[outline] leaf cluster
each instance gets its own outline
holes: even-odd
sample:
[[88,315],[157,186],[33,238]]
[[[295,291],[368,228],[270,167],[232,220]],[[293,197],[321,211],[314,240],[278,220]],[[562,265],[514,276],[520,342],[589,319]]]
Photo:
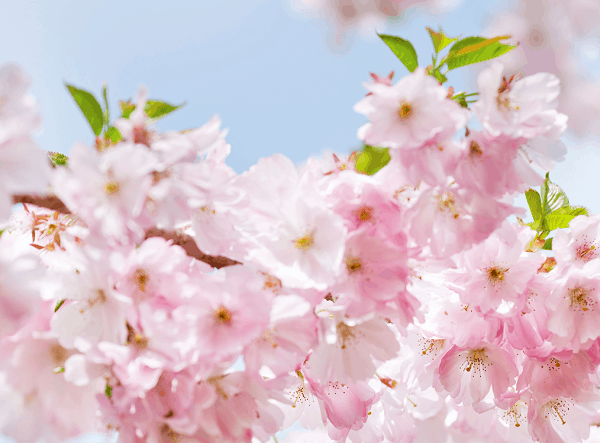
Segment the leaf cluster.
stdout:
[[[426,67],[427,73],[433,76],[442,84],[448,80],[446,74],[451,70],[468,65],[485,61],[498,57],[517,47],[499,42],[510,38],[510,36],[500,36],[492,38],[473,36],[464,38],[456,37],[448,37],[441,29],[437,31],[427,28],[429,34],[434,47],[435,54],[432,58],[432,64]],[[409,71],[413,72],[418,66],[418,59],[416,51],[410,41],[395,36],[380,34],[379,36],[388,46]],[[466,108],[471,102],[467,98],[478,94],[477,93],[469,94],[462,92],[450,97]],[[446,56],[440,58],[440,53],[452,44]],[[445,65],[445,71],[441,71]]]
[[[525,224],[538,232],[534,241],[546,240],[541,249],[548,250],[552,250],[552,238],[545,239],[550,233],[556,229],[563,229],[568,228],[572,219],[580,215],[590,216],[587,208],[580,206],[571,206],[565,192],[557,185],[549,180],[549,173],[547,173],[544,182],[539,192],[533,189],[527,190],[525,194],[534,222]],[[518,220],[524,224],[522,220]]]
[[[103,85],[102,96],[104,104],[104,109],[94,95],[90,92],[65,83],[65,85],[76,102],[97,138],[97,146],[107,146],[118,143],[122,138],[122,136],[116,127],[111,125],[106,85]],[[158,100],[148,100],[144,108],[150,122],[155,121],[182,107],[186,104],[174,105]],[[129,101],[126,102],[120,101],[121,114],[121,118],[128,119],[136,106]],[[102,139],[99,136],[104,132]]]
[[[433,64],[427,67],[429,74],[435,76],[441,84],[447,81],[445,74],[449,71],[464,66],[489,60],[500,56],[517,47],[499,42],[510,38],[510,36],[501,36],[490,38],[475,36],[463,38],[446,36],[441,29],[437,32],[427,28],[434,47],[435,54],[432,58]],[[418,66],[418,59],[416,51],[410,41],[395,36],[380,34],[379,36],[388,46],[409,71],[413,72]],[[448,53],[438,61],[441,51],[453,43]],[[445,64],[447,68],[442,74],[441,69]]]

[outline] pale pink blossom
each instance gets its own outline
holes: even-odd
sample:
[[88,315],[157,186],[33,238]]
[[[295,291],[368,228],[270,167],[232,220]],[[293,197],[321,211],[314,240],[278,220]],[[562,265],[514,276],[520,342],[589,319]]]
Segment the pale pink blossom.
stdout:
[[594,340],[600,337],[600,291],[600,270],[598,261],[592,261],[580,267],[574,267],[564,268],[562,273],[556,276],[553,290],[546,299],[546,305],[548,312],[547,328],[552,334],[551,341],[554,346],[567,348],[576,352],[582,349],[586,349],[591,346]]
[[472,107],[473,112],[485,130],[494,136],[505,134],[514,138],[522,137],[531,138],[541,136],[558,139],[567,128],[567,116],[557,111],[560,80],[556,76],[546,73],[540,73],[517,80],[508,81],[502,79],[503,65],[495,60],[490,67],[482,71],[478,77],[479,99]]
[[454,346],[448,350],[442,359],[436,373],[437,390],[442,388],[447,391],[452,398],[467,405],[481,402],[492,388],[495,397],[497,397],[505,393],[509,386],[513,384],[518,373],[513,356],[506,349],[484,342],[469,348],[461,348]]
[[114,147],[99,153],[81,144],[75,146],[69,158],[69,167],[54,171],[52,186],[56,193],[69,208],[78,213],[85,223],[93,229],[97,229],[103,236],[123,242],[131,236],[138,239],[143,239],[144,231],[134,220],[140,213],[152,180],[150,173],[156,165],[156,160],[146,147],[125,143],[121,143]]
[[457,130],[466,125],[470,114],[454,101],[447,98],[447,90],[421,68],[417,68],[414,72],[404,77],[393,86],[377,83],[366,86],[371,94],[364,98],[354,106],[355,111],[367,116],[370,121],[359,129],[358,138],[368,144],[396,149],[411,149],[420,148],[433,137],[451,137]]

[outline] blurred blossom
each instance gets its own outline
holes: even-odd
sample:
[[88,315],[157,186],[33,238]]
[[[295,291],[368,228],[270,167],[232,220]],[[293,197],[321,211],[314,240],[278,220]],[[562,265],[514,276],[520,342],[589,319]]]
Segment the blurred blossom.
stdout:
[[368,38],[384,31],[387,23],[390,19],[401,16],[405,10],[412,6],[417,5],[433,13],[439,13],[451,9],[459,4],[461,0],[291,0],[293,9],[314,19],[320,19],[325,21],[328,29],[328,45],[335,50],[347,42],[349,37],[353,37],[357,31],[362,38]]
[[597,58],[599,53],[598,39],[600,35],[600,29],[597,25],[600,19],[600,2],[593,0],[577,0],[570,2],[549,2],[542,0],[516,1],[512,8],[494,16],[484,35],[490,36],[503,35],[511,35],[513,43],[520,42],[519,47],[502,57],[508,74],[522,70],[527,76],[539,72],[546,72],[556,74],[561,82],[562,98],[557,111],[569,115],[569,128],[577,137],[581,138],[600,135],[600,130],[594,119],[589,115],[596,115],[600,109],[600,86],[587,76],[588,70],[581,65]]

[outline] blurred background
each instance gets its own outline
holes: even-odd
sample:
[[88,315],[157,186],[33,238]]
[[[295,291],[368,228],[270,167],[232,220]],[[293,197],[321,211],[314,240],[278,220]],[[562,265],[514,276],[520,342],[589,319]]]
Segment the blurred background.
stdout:
[[[600,212],[597,190],[600,183],[600,2],[596,0],[514,0],[399,0],[230,0],[226,2],[169,0],[121,1],[21,0],[2,4],[3,23],[0,29],[0,65],[10,61],[19,64],[31,79],[31,88],[44,122],[36,138],[39,148],[68,154],[78,140],[91,145],[94,138],[90,128],[65,87],[66,82],[100,96],[103,82],[107,83],[112,118],[119,115],[118,100],[134,99],[140,84],[149,90],[149,98],[187,105],[156,123],[160,131],[190,129],[204,124],[216,113],[230,130],[227,139],[233,148],[227,163],[239,174],[264,157],[281,152],[297,163],[328,151],[346,154],[361,146],[355,132],[366,120],[351,109],[366,93],[363,83],[370,81],[369,72],[385,75],[394,70],[394,83],[408,72],[375,32],[400,36],[413,42],[422,66],[428,65],[433,49],[425,27],[442,28],[448,36],[488,36],[511,35],[518,48],[500,59],[510,73],[520,70],[526,75],[545,71],[559,75],[563,90],[559,110],[569,115],[569,132],[563,139],[569,149],[565,161],[557,165],[550,178],[565,190],[573,205],[587,206],[594,215]],[[480,67],[450,71],[448,84],[458,91],[476,92],[476,73],[489,63],[482,63]],[[100,437],[88,437],[74,441],[90,443],[104,441]],[[525,207],[524,196],[516,202]]]

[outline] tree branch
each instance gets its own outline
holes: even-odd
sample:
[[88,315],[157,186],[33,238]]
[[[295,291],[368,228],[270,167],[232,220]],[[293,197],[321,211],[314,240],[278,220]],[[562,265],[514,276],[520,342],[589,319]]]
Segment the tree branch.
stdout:
[[37,195],[20,194],[16,195],[13,195],[13,204],[23,203],[27,204],[31,204],[37,206],[42,207],[56,211],[63,214],[71,214],[71,212],[61,200],[57,196],[51,195],[43,195],[41,196]]
[[[210,256],[200,251],[193,237],[174,230],[167,230],[155,228],[150,228],[146,233],[145,239],[152,237],[161,237],[167,240],[173,240],[173,244],[180,246],[184,249],[187,255],[218,269],[242,263],[222,256]],[[13,196],[13,204],[24,203],[57,211],[62,214],[71,214],[71,212],[61,200],[57,196],[51,195],[45,195],[41,196],[37,195],[18,194]]]
[[165,230],[157,228],[151,228],[146,233],[146,239],[152,237],[161,237],[167,240],[173,240],[173,244],[180,246],[185,250],[187,255],[206,263],[213,267],[219,269],[223,267],[241,264],[240,262],[221,256],[210,256],[200,251],[196,243],[192,237],[186,234],[181,233],[174,230]]

